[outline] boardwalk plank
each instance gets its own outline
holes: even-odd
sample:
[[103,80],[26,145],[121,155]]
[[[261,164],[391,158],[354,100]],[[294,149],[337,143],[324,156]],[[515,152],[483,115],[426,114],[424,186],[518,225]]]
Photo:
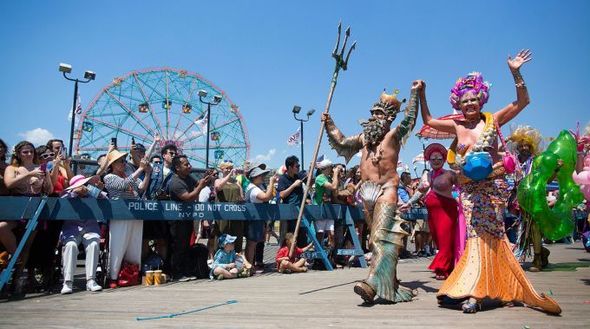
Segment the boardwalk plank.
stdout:
[[[215,281],[202,280],[193,282],[168,284],[157,287],[145,287],[139,286],[106,291],[94,294],[81,291],[68,296],[54,295],[28,298],[20,301],[0,302],[0,328],[114,328],[260,328],[264,327],[289,328],[309,327],[372,328],[388,327],[427,328],[525,328],[587,328],[590,320],[590,255],[574,245],[549,245],[553,271],[527,274],[538,292],[551,293],[564,310],[560,317],[553,316],[525,307],[497,308],[471,315],[464,315],[458,310],[439,308],[436,303],[435,292],[441,285],[426,269],[429,259],[403,260],[398,269],[404,284],[417,288],[419,293],[414,302],[391,305],[363,306],[359,298],[352,291],[353,281],[363,279],[368,270],[358,268],[338,270],[332,272],[314,271],[305,274],[287,275],[275,273],[246,279]],[[235,299],[239,302],[173,318],[137,322],[136,317],[155,316],[197,309]],[[563,265],[569,263],[579,266],[575,271],[565,271]]]

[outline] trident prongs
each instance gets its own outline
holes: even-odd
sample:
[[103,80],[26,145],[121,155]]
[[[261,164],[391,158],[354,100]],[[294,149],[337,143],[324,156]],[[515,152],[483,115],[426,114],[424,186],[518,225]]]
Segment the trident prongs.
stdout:
[[332,53],[332,56],[335,58],[337,58],[338,54],[337,53],[339,47],[341,32],[341,22],[339,22],[338,28],[338,32],[337,41],[336,45]]
[[350,49],[349,49],[344,61],[342,64],[342,69],[344,70],[348,69],[347,68],[348,61],[352,51],[355,49],[356,45],[356,40],[352,45]]
[[344,53],[347,43],[348,40],[350,36],[350,26],[346,29],[345,34],[345,38],[344,40],[342,49],[340,55],[342,57]]
[[355,49],[356,41],[354,42],[352,46],[348,51],[345,58],[344,53],[346,49],[347,42],[350,36],[351,30],[349,26],[345,32],[345,36],[342,47],[339,52],[340,39],[341,37],[341,23],[339,23],[338,28],[338,36],[336,46],[333,51],[332,55],[336,61],[336,72],[340,69],[346,70],[347,68],[348,60],[350,56],[353,49]]

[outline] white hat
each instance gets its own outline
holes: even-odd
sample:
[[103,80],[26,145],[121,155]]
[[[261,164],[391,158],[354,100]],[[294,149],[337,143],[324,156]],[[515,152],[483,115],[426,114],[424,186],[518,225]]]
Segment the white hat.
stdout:
[[332,161],[326,158],[323,159],[323,160],[317,163],[316,164],[317,168],[320,169],[324,169],[328,167],[333,165]]
[[266,169],[261,169],[260,167],[256,167],[249,171],[249,177],[252,178],[269,173],[271,171]]

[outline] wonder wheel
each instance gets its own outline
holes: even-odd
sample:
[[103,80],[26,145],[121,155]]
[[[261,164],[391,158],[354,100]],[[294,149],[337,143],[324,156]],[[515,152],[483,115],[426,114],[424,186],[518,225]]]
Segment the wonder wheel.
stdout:
[[118,150],[128,151],[133,139],[148,148],[156,134],[160,136],[158,149],[168,144],[175,144],[181,152],[187,156],[195,167],[205,167],[207,126],[207,104],[200,101],[214,102],[220,100],[219,104],[211,106],[209,129],[209,167],[224,160],[230,160],[239,165],[249,157],[249,145],[247,131],[238,107],[233,103],[225,92],[196,73],[167,68],[129,72],[126,76],[114,78],[112,83],[103,88],[80,117],[74,137],[75,154],[96,158],[107,151],[111,138],[117,138]]

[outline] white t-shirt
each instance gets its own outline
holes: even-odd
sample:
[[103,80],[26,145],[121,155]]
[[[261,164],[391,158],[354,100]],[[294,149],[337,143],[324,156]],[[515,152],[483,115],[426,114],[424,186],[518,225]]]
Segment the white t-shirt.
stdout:
[[246,200],[248,200],[248,202],[255,203],[264,203],[256,197],[260,193],[264,193],[262,190],[255,185],[251,183],[247,186],[246,193]]
[[163,177],[167,177],[171,172],[171,169],[167,167],[164,164],[163,169]]
[[211,190],[209,186],[206,186],[200,191],[198,199],[199,202],[208,202],[210,196]]

